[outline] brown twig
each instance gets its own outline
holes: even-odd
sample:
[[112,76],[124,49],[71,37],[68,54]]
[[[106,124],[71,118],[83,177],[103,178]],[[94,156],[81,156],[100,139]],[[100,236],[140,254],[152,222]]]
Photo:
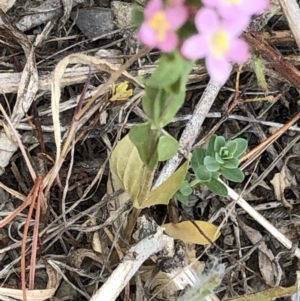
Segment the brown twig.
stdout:
[[295,68],[292,64],[285,60],[281,54],[261,38],[257,33],[251,32],[245,32],[242,36],[261,56],[271,63],[272,67],[283,77],[293,85],[297,88],[300,88],[300,71]]

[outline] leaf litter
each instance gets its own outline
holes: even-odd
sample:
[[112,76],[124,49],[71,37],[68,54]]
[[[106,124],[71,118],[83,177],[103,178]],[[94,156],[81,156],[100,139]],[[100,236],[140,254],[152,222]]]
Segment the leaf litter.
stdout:
[[[25,291],[27,300],[44,300],[57,296],[59,286],[65,282],[71,287],[77,282],[73,300],[91,299],[97,287],[101,287],[122,264],[120,257],[128,255],[133,247],[155,231],[146,230],[144,223],[139,230],[145,235],[132,241],[125,236],[129,213],[125,206],[138,197],[141,183],[133,181],[133,173],[142,172],[144,167],[137,159],[136,151],[127,145],[119,151],[116,165],[112,150],[117,142],[125,137],[132,125],[145,122],[144,117],[138,110],[143,85],[139,76],[148,76],[153,70],[157,54],[146,49],[137,55],[129,52],[136,39],[129,40],[127,31],[123,38],[121,27],[105,39],[86,39],[69,18],[73,7],[84,8],[89,5],[88,1],[46,1],[35,7],[23,1],[1,1],[1,44],[2,51],[0,80],[1,103],[14,129],[9,124],[7,118],[1,119],[0,146],[0,190],[8,192],[0,201],[2,220],[12,219],[8,225],[1,227],[1,245],[0,296],[24,300],[19,277],[23,273],[28,282],[33,267],[36,272],[34,289]],[[214,297],[224,300],[248,299],[272,300],[276,297],[292,296],[297,290],[295,283],[298,264],[292,254],[283,255],[276,263],[276,256],[285,249],[252,219],[239,221],[240,237],[234,237],[233,245],[227,245],[222,232],[217,226],[224,223],[221,219],[209,224],[210,217],[218,210],[228,206],[226,199],[195,191],[196,201],[188,217],[180,204],[172,202],[167,206],[158,204],[168,204],[186,173],[189,163],[185,163],[154,191],[149,184],[148,196],[137,212],[138,216],[146,216],[151,223],[163,225],[170,236],[183,241],[186,249],[191,242],[196,256],[173,249],[174,257],[152,256],[139,268],[146,273],[139,279],[144,285],[156,269],[157,257],[164,262],[182,263],[181,275],[186,276],[187,266],[200,261],[206,265],[205,270],[190,276],[189,280],[178,279],[171,269],[158,272],[148,290],[139,286],[139,296],[150,299],[182,300],[201,297],[205,282],[209,284],[208,295],[215,293]],[[218,133],[228,139],[243,136],[255,151],[248,155],[252,161],[244,167],[248,180],[253,172],[262,183],[251,180],[248,187],[243,183],[232,186],[238,191],[256,185],[251,192],[253,207],[277,200],[280,212],[287,212],[279,218],[274,209],[264,208],[270,222],[275,224],[283,219],[281,224],[292,230],[294,243],[299,240],[299,205],[288,206],[287,200],[296,200],[297,185],[290,186],[288,175],[292,174],[299,183],[297,158],[291,147],[281,159],[294,155],[281,169],[267,169],[276,155],[293,143],[296,132],[284,127],[275,138],[264,144],[261,133],[270,138],[269,127],[260,121],[275,122],[283,126],[291,120],[297,121],[299,94],[299,53],[291,50],[296,44],[285,20],[276,21],[281,13],[278,1],[273,1],[269,13],[258,17],[253,21],[252,28],[259,27],[260,31],[244,35],[259,54],[256,65],[246,64],[240,76],[238,103],[233,114],[227,116],[219,126]],[[25,235],[24,225],[30,212],[26,209],[10,217],[28,199],[11,168],[11,162],[28,187],[35,187],[30,175],[30,163],[36,156],[43,159],[46,173],[42,180],[49,211],[39,221],[39,235],[37,241],[32,222],[37,222],[37,214],[28,220],[27,255],[21,251],[21,242]],[[204,91],[207,75],[202,65],[194,67],[188,79],[188,91],[185,103],[177,116],[183,118],[193,112],[194,105]],[[223,114],[227,109],[223,106],[237,88],[234,75],[218,95],[210,112]],[[169,124],[164,130],[177,139],[186,123],[180,120]],[[124,300],[135,295],[135,289],[139,282],[133,279],[118,298]],[[40,127],[47,152],[42,154],[40,140],[25,140],[26,135],[34,137],[40,117]],[[218,119],[214,117],[205,120],[200,139],[211,133]],[[110,157],[111,171],[120,182],[118,187],[108,183],[109,179],[104,163]],[[250,122],[236,119],[234,115],[243,116],[248,111],[257,122],[256,128]],[[67,180],[69,184],[66,201],[62,204],[62,191]],[[218,263],[211,268],[209,256],[211,252],[218,257]],[[278,101],[270,104],[264,97],[279,96]],[[67,179],[66,172],[73,155],[74,164]],[[108,45],[109,49],[98,58],[95,53]],[[120,187],[130,190],[132,194],[120,196]],[[133,59],[120,71],[120,64],[129,57]],[[184,284],[195,285],[194,289],[182,291]],[[89,163],[96,171],[80,166],[82,162]],[[35,116],[31,107],[35,101],[39,116]],[[35,254],[36,265],[30,266],[31,254]],[[108,116],[100,125],[99,119],[104,111]],[[203,238],[193,223],[197,224],[207,237]],[[21,256],[25,261],[26,271],[21,271]],[[240,249],[235,248],[236,239],[240,240]],[[242,275],[242,267],[250,268],[246,273]],[[200,195],[208,195],[208,201],[201,199]],[[229,267],[234,262],[234,271],[229,272]],[[276,280],[280,286],[269,287]],[[157,283],[161,283],[160,290],[154,289]],[[102,161],[99,165],[94,163],[99,157]],[[208,204],[199,210],[201,202]],[[134,256],[128,261],[134,265]],[[172,205],[176,210],[170,215]],[[256,101],[248,101],[255,95]],[[125,212],[118,211],[124,205]],[[181,221],[174,225],[174,219]],[[74,152],[69,152],[73,144]],[[91,9],[97,5],[95,0]],[[255,283],[261,283],[260,289]]]

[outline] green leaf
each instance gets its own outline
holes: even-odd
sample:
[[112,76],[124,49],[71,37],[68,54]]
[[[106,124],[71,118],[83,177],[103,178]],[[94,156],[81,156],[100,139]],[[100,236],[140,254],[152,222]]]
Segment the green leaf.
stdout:
[[225,145],[229,152],[229,153],[233,154],[237,149],[238,144],[236,140],[234,140],[227,142],[226,145]]
[[132,17],[132,21],[135,26],[139,28],[143,22],[144,20],[144,13],[143,9],[140,5],[134,4],[133,3]]
[[228,192],[226,186],[217,179],[215,178],[211,178],[211,181],[203,183],[215,194],[221,196],[227,196]]
[[188,196],[185,196],[183,195],[179,192],[178,192],[175,194],[175,198],[179,201],[185,205],[188,205],[189,201],[189,200]]
[[151,128],[151,124],[148,122],[139,125],[135,125],[130,129],[129,133],[129,137],[138,150],[141,160],[147,165],[149,169],[154,170],[157,165],[158,161],[157,154],[153,149],[153,143],[156,143],[151,141],[151,137],[152,133]]
[[162,91],[161,89],[154,88],[146,86],[145,91],[145,95],[142,99],[142,105],[143,109],[148,117],[152,120],[156,119],[155,110],[157,110],[158,109],[154,106],[157,105],[159,105],[160,100]]
[[155,189],[150,192],[147,199],[140,205],[139,209],[141,209],[155,205],[160,204],[162,204],[167,205],[172,197],[179,190],[181,185],[184,180],[189,167],[189,161],[187,161],[178,169],[177,169],[175,173],[171,175],[168,179]]
[[212,135],[208,143],[207,150],[207,155],[211,156],[213,157],[215,153],[214,148],[214,146],[217,135]]
[[215,172],[219,170],[220,166],[220,164],[215,160],[216,159],[210,156],[206,156],[204,159],[204,165],[206,166],[207,170],[211,172]]
[[194,171],[194,173],[197,168],[198,170],[198,167],[204,165],[204,159],[206,155],[206,154],[205,150],[198,148],[194,150],[192,155],[191,164],[192,168]]
[[181,185],[180,190],[179,190],[182,195],[184,196],[188,196],[192,194],[193,190],[188,182],[188,181],[185,180]]
[[211,172],[207,170],[206,166],[202,165],[201,165],[195,170],[194,170],[197,177],[201,182],[207,182],[211,180],[212,176]]
[[244,177],[244,173],[239,168],[233,169],[229,169],[221,168],[220,171],[223,176],[227,179],[233,182],[238,182],[238,183],[243,181],[245,176]]
[[161,99],[160,108],[159,106],[160,112],[159,117],[155,120],[155,124],[156,124],[161,128],[162,128],[172,121],[174,117],[178,111],[182,106],[185,100],[186,92],[183,90],[178,93],[178,94],[166,92],[165,97]]
[[161,161],[165,161],[169,159],[175,155],[178,149],[178,141],[171,136],[167,135],[165,135],[160,137],[158,142],[157,147],[158,160]]
[[[150,190],[154,172],[150,171],[141,159],[137,149],[127,134],[122,140],[118,142],[112,153],[110,160],[110,169],[113,177],[119,184],[128,194],[134,203],[136,203],[139,201],[139,197],[143,189],[145,190],[144,193],[147,194]],[[145,183],[149,184],[146,188]]]
[[157,129],[161,129],[171,121],[174,117],[183,104],[185,99],[185,91],[181,91],[177,94],[171,93],[163,89],[159,89],[148,87],[146,87],[146,94],[143,98],[142,103],[144,111],[151,120],[154,125]]
[[237,142],[237,148],[234,153],[234,158],[235,156],[238,160],[239,159],[243,156],[246,151],[248,147],[248,143],[247,140],[246,140],[242,138],[238,138],[234,140]]
[[233,159],[224,160],[224,164],[222,164],[222,168],[231,169],[235,169],[237,168],[239,164],[239,160],[235,158],[231,158]]
[[218,136],[215,138],[214,147],[214,152],[219,153],[220,149],[225,146],[225,138],[222,136]]
[[222,164],[220,165],[224,164],[224,161],[219,154],[220,153],[216,153],[215,156],[216,161],[220,164]]
[[161,88],[166,88],[170,86],[177,81],[180,77],[185,65],[185,61],[183,57],[176,51],[168,54],[163,54],[159,62],[157,67],[147,82],[147,85],[154,87]]

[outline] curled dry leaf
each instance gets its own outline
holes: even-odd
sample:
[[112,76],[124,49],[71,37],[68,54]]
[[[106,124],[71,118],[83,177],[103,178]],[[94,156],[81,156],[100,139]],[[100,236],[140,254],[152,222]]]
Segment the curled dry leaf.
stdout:
[[[258,259],[259,261],[259,268],[262,275],[265,280],[269,283],[273,285],[275,284],[275,278],[277,275],[277,270],[273,262],[274,258],[274,256],[272,252],[267,246],[265,242],[262,242],[259,247]],[[245,224],[240,220],[238,221],[239,225],[251,242],[253,244],[255,244],[259,242],[262,238],[262,236],[260,232],[250,227]]]
[[200,228],[210,241],[214,242],[220,235],[220,233],[217,226],[216,226],[211,223],[203,221],[195,221],[191,222],[189,221],[185,221],[176,224],[170,223],[162,225],[165,229],[165,232],[170,236],[175,239],[179,239],[187,243],[193,243],[201,245],[206,245],[210,243],[199,231],[195,225],[193,224],[194,223]]
[[288,177],[287,172],[286,166],[284,166],[280,172],[281,173],[276,173],[271,181],[270,181],[274,188],[274,190],[275,196],[278,201],[282,201],[285,207],[292,209],[294,207],[285,199],[284,192],[285,188],[290,187],[291,183]]
[[[51,298],[52,298],[60,283],[60,275],[48,264],[46,264],[46,270],[48,277],[48,281],[46,289],[26,290],[27,297],[27,301],[40,301],[47,300]],[[0,287],[0,295],[1,295],[19,300],[23,300],[23,291],[19,289],[14,289],[2,287]]]

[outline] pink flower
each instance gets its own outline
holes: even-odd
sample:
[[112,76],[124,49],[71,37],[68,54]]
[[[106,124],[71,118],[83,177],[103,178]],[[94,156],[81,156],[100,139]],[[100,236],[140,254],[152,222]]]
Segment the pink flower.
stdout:
[[155,47],[165,52],[170,52],[174,50],[177,46],[179,42],[179,39],[175,31],[184,24],[188,17],[188,12],[184,5],[184,1],[171,1],[174,5],[165,8],[163,4],[162,0],[150,0],[145,9],[145,19],[143,23],[140,28],[138,36],[141,42],[151,47]]
[[197,13],[195,17],[195,24],[199,34],[189,37],[183,44],[181,50],[182,55],[188,59],[197,59],[206,58],[206,67],[208,72],[212,78],[220,84],[224,84],[231,72],[231,63],[244,63],[249,56],[249,49],[247,43],[239,38],[241,31],[238,22],[229,22],[220,19],[216,12],[214,10],[206,8],[202,8]]
[[269,7],[269,0],[202,0],[203,4],[208,7],[215,8],[217,9],[219,13],[223,18],[230,19],[235,18],[242,15],[250,17],[254,15],[260,14]]

